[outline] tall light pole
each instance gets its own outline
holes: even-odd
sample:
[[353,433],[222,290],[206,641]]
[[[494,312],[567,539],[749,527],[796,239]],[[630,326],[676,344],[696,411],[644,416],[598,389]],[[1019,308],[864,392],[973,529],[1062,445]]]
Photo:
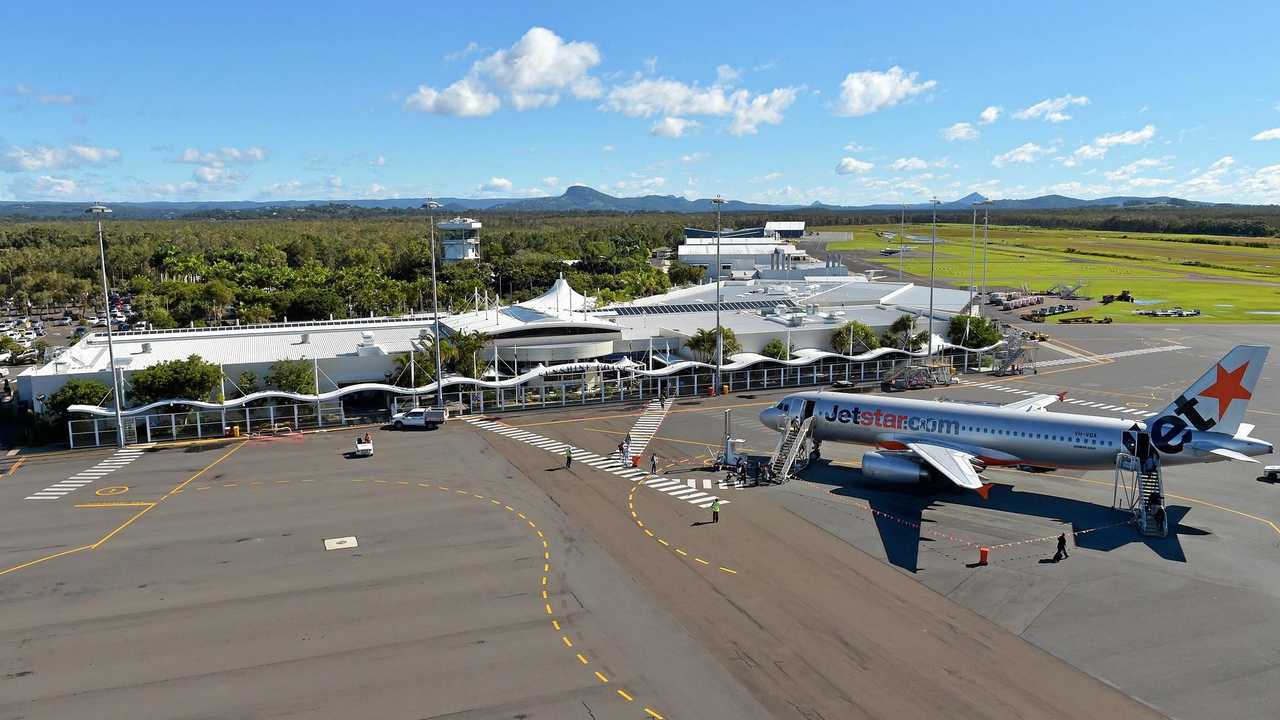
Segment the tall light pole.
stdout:
[[107,340],[115,415],[117,426],[117,446],[123,448],[125,444],[121,410],[122,397],[120,384],[114,359],[112,323],[108,281],[105,264],[105,245],[103,227],[103,216],[113,211],[100,203],[87,208],[84,213],[93,215],[96,219],[100,253],[100,265],[103,288],[104,310],[106,317]]
[[441,337],[438,304],[435,229],[433,210],[443,206],[428,197],[421,207],[427,210],[430,230],[430,242],[434,328],[433,342],[435,359],[436,407],[444,408],[442,385]]
[[721,324],[721,260],[720,256],[721,244],[721,207],[726,201],[718,194],[711,202],[716,205],[716,341],[716,362],[714,388],[716,394],[721,392],[721,367],[723,363],[723,332]]
[[972,219],[972,243],[971,266],[971,274],[969,288],[970,299],[969,304],[971,310],[974,302],[976,275],[976,216],[978,202],[973,202],[972,207],[973,212]]
[[990,199],[981,201],[977,204],[984,206],[984,268],[982,286],[982,294],[985,296],[988,290],[987,284],[988,272],[988,255],[989,237],[988,233],[989,223],[989,208],[993,203]]
[[904,202],[902,206],[902,212],[900,220],[899,249],[899,275],[898,279],[901,283],[903,279],[903,272],[904,254],[907,248],[905,241],[905,214],[907,206]]
[[929,303],[929,318],[927,322],[928,344],[928,357],[932,360],[933,348],[933,334],[932,330],[934,317],[935,264],[936,258],[937,232],[937,208],[939,202],[935,195],[930,202],[933,208],[931,238],[931,257]]

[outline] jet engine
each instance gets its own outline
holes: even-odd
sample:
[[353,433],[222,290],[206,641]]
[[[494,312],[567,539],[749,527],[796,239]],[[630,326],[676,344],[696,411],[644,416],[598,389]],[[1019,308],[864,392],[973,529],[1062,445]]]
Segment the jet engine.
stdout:
[[892,455],[872,451],[864,453],[862,457],[862,475],[867,479],[886,483],[905,484],[912,484],[924,481],[929,478],[929,471],[924,465],[909,458],[899,455]]

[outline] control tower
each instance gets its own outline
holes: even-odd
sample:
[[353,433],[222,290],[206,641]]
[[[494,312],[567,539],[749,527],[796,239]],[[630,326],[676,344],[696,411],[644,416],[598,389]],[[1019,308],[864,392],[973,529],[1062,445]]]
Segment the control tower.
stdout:
[[482,225],[479,221],[469,218],[456,217],[449,220],[438,222],[437,227],[441,232],[443,251],[443,258],[446,263],[480,259],[479,247],[480,243],[479,235]]

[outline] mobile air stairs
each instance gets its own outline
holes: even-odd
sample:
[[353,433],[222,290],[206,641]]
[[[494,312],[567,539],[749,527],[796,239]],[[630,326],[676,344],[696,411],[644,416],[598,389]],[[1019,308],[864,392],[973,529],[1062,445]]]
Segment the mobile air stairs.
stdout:
[[1136,526],[1144,536],[1165,537],[1169,534],[1161,467],[1157,456],[1152,450],[1152,459],[1144,463],[1137,456],[1124,453],[1117,455],[1115,475],[1115,489],[1113,493],[1113,508],[1132,511]]
[[803,469],[810,461],[810,452],[806,450],[813,445],[810,435],[815,418],[811,416],[789,424],[787,430],[780,434],[779,440],[768,466],[770,476],[776,484],[788,481],[793,471]]
[[995,354],[992,375],[998,377],[1022,373],[1022,365],[1019,361],[1023,359],[1027,349],[1027,339],[1021,331],[1014,330],[1005,334],[1004,339],[1005,343]]

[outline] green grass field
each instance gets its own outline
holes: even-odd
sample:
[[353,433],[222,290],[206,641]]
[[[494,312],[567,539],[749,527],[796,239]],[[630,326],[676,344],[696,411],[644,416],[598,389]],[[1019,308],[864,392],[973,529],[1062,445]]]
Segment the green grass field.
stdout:
[[[1058,283],[1085,284],[1080,293],[1095,299],[1129,289],[1139,301],[1159,301],[1142,305],[1120,303],[1075,314],[1112,317],[1116,322],[1170,322],[1133,314],[1133,310],[1174,307],[1199,308],[1201,317],[1178,321],[1280,323],[1280,314],[1256,314],[1260,311],[1280,311],[1280,238],[1224,238],[1212,236],[1177,236],[1124,232],[1061,230],[1002,226],[990,228],[990,244],[986,249],[986,285],[994,289],[1027,289],[1040,292]],[[980,228],[975,263],[970,225],[939,225],[936,269],[937,279],[957,287],[968,287],[972,266],[977,286],[983,285],[983,247]],[[850,240],[828,244],[828,250],[845,251],[884,266],[888,277],[894,278],[900,259],[881,256],[878,251],[898,243],[874,235],[878,231],[898,232],[897,225],[812,227],[819,232],[851,232]],[[929,275],[929,243],[909,244],[913,248],[901,263],[906,272],[919,276]],[[1237,243],[1267,243],[1267,247],[1191,243],[1190,239]],[[928,237],[929,226],[907,226],[907,234]]]

